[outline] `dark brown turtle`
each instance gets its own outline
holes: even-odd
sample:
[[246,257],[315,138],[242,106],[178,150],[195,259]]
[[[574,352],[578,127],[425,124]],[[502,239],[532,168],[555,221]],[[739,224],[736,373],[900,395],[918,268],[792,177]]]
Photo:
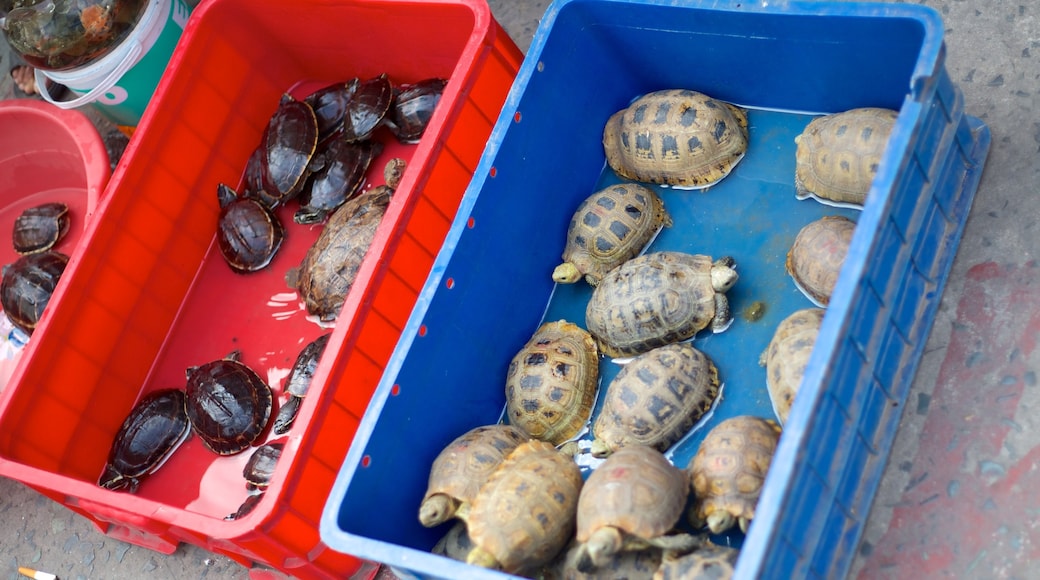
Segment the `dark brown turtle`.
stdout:
[[336,138],[312,160],[312,175],[309,186],[300,194],[300,206],[293,218],[297,224],[313,224],[322,222],[336,209],[359,192],[365,181],[365,176],[371,163],[382,151],[383,144],[373,141],[365,141],[350,143]]
[[232,455],[245,450],[258,438],[268,424],[272,412],[273,396],[270,388],[255,371],[239,361],[240,351],[234,351],[225,358],[187,369],[187,379],[185,408],[193,430],[200,438],[207,448],[220,455]]
[[233,270],[240,273],[246,273],[258,271],[269,265],[284,240],[284,229],[279,219],[267,206],[255,199],[243,197],[222,182],[217,189],[220,210],[217,229],[218,246],[224,259]]
[[27,334],[31,335],[50,300],[68,261],[68,257],[60,252],[50,250],[48,251],[22,256],[12,264],[4,266],[0,288],[0,304],[12,324]]
[[247,161],[246,167],[243,175],[242,196],[255,199],[266,204],[263,194],[263,182],[264,160],[265,155],[264,142],[266,139],[266,131],[260,145],[256,147]]
[[290,95],[284,94],[265,131],[263,144],[264,156],[262,160],[263,189],[256,193],[262,202],[270,208],[274,208],[298,195],[305,185],[309,166],[316,150],[318,137],[317,119],[314,112],[306,102],[296,100]]
[[392,190],[385,186],[378,186],[348,201],[331,215],[318,239],[308,251],[298,268],[291,269],[286,276],[287,284],[298,291],[308,312],[326,322],[335,320],[353,283],[390,201]]
[[278,434],[283,434],[288,431],[295,419],[301,404],[308,390],[314,375],[327,344],[330,334],[325,334],[308,343],[300,352],[284,384],[284,390],[290,397],[280,408],[273,424],[273,433]]
[[310,105],[315,114],[318,126],[318,142],[323,141],[335,133],[342,129],[343,122],[349,100],[346,83],[338,82],[315,91],[303,99]]
[[29,254],[49,250],[55,246],[59,240],[69,232],[70,222],[69,208],[65,203],[53,202],[27,208],[15,220],[13,231],[13,244],[15,251],[21,254]]
[[368,138],[377,127],[382,123],[388,112],[393,101],[393,88],[385,73],[362,82],[359,78],[352,79],[346,83],[346,89],[349,99],[343,121],[343,138],[348,141],[360,141]]
[[262,490],[267,488],[284,448],[284,443],[268,443],[256,448],[251,455],[243,469],[243,476],[246,481],[246,488],[252,490]]
[[387,125],[398,140],[404,143],[417,143],[427,127],[447,83],[446,79],[438,78],[428,78],[413,84],[402,84],[396,89],[391,118],[386,121]]
[[180,445],[189,434],[189,423],[184,406],[185,397],[183,391],[171,388],[154,391],[144,396],[132,409],[122,424],[112,444],[106,465],[98,483],[101,487],[112,490],[125,490],[135,493],[142,478],[156,471]]
[[251,513],[260,502],[264,495],[263,491],[260,493],[255,493],[248,496],[234,513],[228,515],[223,519],[229,521],[239,519]]

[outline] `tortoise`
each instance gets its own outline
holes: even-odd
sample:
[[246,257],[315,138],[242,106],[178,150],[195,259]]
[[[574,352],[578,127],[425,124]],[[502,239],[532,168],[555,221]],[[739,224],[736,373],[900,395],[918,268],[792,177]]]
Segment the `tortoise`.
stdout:
[[733,320],[726,293],[738,279],[734,261],[727,257],[714,261],[706,255],[669,251],[647,253],[631,259],[608,273],[594,290],[586,308],[586,326],[596,340],[601,352],[612,357],[626,357],[642,353],[659,346],[688,339],[709,325],[715,333],[724,331]]
[[690,522],[698,529],[706,524],[712,533],[719,534],[736,525],[746,533],[755,513],[755,509],[770,462],[777,446],[781,431],[776,421],[748,415],[742,415],[724,420],[709,431],[687,469],[693,487],[695,499],[689,515]]
[[155,390],[145,395],[134,406],[122,424],[113,441],[104,470],[98,481],[100,487],[111,490],[125,490],[135,494],[142,479],[160,468],[188,436],[190,428],[184,405],[185,396],[182,390],[170,388]]
[[381,124],[387,115],[393,102],[393,88],[386,73],[363,81],[356,77],[346,82],[346,90],[348,99],[343,122],[342,138],[349,142],[361,141],[369,138],[374,130]]
[[510,422],[531,437],[558,445],[577,436],[587,423],[594,405],[599,376],[599,360],[597,347],[591,335],[579,326],[563,320],[542,324],[529,340],[512,359],[508,367],[505,387],[506,399],[506,413]]
[[786,268],[798,289],[817,306],[824,307],[828,305],[850,245],[856,222],[842,216],[825,216],[804,226],[797,235],[787,255]]
[[428,484],[419,512],[419,520],[426,527],[436,526],[455,516],[459,509],[470,504],[479,489],[509,453],[529,438],[521,430],[509,425],[497,424],[474,428],[455,439],[439,453],[431,468]]
[[578,207],[569,224],[563,256],[564,262],[555,268],[551,278],[558,283],[575,283],[583,277],[589,285],[596,286],[608,272],[641,252],[661,229],[672,225],[672,220],[659,196],[651,189],[635,183],[623,183],[607,187],[596,192],[584,200]]
[[306,184],[310,164],[316,151],[318,136],[317,119],[311,106],[304,101],[298,101],[286,92],[280,99],[277,109],[270,119],[264,133],[263,148],[264,154],[261,159],[261,168],[263,187],[257,194],[260,201],[272,209],[297,196]]
[[14,250],[20,254],[30,254],[50,250],[68,233],[70,226],[70,218],[69,209],[66,204],[58,202],[51,202],[27,208],[15,219],[12,236]]
[[299,267],[290,269],[286,275],[286,282],[292,288],[298,291],[309,314],[316,316],[324,323],[335,320],[348,292],[352,286],[390,201],[392,190],[385,186],[377,186],[348,201],[333,212],[315,243],[309,248]]
[[418,143],[427,127],[448,81],[441,78],[428,78],[412,84],[403,84],[396,88],[392,109],[385,122],[397,139],[403,143]]
[[607,162],[617,175],[627,179],[687,189],[700,189],[713,185],[728,175],[746,153],[748,143],[747,116],[743,109],[693,90],[672,89],[652,92],[638,98],[627,107],[613,114],[606,123],[602,140]]
[[574,555],[577,569],[584,572],[606,565],[618,552],[642,550],[651,547],[661,548],[668,553],[688,552],[701,544],[701,539],[686,533],[670,534],[682,517],[686,505],[689,484],[683,471],[673,465],[657,449],[634,443],[617,450],[593,471],[583,486],[578,499],[576,539],[580,544]]
[[818,117],[812,120],[795,140],[796,150],[795,186],[797,198],[804,199],[811,196],[822,202],[834,205],[863,206],[883,155],[898,113],[891,109],[868,107]]
[[671,344],[656,348],[635,357],[621,369],[607,387],[602,407],[593,424],[592,454],[597,457],[606,456],[632,444],[646,445],[662,452],[682,438],[704,414],[708,412],[719,396],[719,379],[716,367],[710,358],[687,342]]
[[270,419],[273,403],[272,391],[256,372],[240,361],[241,351],[233,351],[224,358],[188,368],[186,372],[185,409],[193,431],[197,434],[207,448],[219,455],[231,455],[242,452],[253,444],[265,429]]
[[247,490],[263,490],[268,487],[285,445],[281,442],[266,443],[256,448],[250,456],[245,465],[242,472],[245,479]]
[[288,431],[295,420],[301,404],[309,389],[315,372],[326,347],[331,334],[324,334],[310,342],[299,353],[289,374],[285,381],[283,389],[289,396],[285,404],[281,405],[273,423],[272,429],[275,434],[280,435]]
[[651,580],[671,580],[704,579],[727,580],[733,577],[739,553],[738,549],[720,545],[710,544],[688,554],[673,558],[665,558],[653,576]]
[[334,140],[316,156],[312,162],[310,184],[299,196],[300,206],[293,216],[295,222],[301,224],[313,224],[322,222],[337,208],[360,191],[365,181],[365,175],[373,159],[381,153],[383,146],[380,142],[366,141],[351,143],[342,140]]
[[55,250],[49,250],[43,252],[21,256],[13,264],[4,265],[0,282],[0,304],[12,325],[29,335],[32,334],[49,303],[68,262],[68,256]]
[[219,183],[217,189],[220,211],[218,215],[217,236],[218,247],[225,261],[233,271],[244,274],[261,270],[269,265],[284,241],[285,231],[279,219],[269,208],[257,199],[240,196],[235,190],[223,183]]
[[395,157],[389,160],[384,167],[384,178],[385,184],[393,190],[397,189],[403,176],[408,163],[403,158]]
[[445,535],[441,537],[431,550],[432,553],[450,558],[459,561],[465,561],[467,556],[474,546],[468,534],[465,522],[459,520],[451,527]]
[[760,358],[760,363],[766,367],[767,390],[775,413],[781,425],[785,424],[796,394],[800,386],[826,310],[819,308],[808,308],[796,311],[787,317],[778,325],[768,346]]
[[540,578],[544,580],[609,580],[649,578],[659,566],[664,553],[661,549],[652,547],[638,550],[619,551],[606,558],[603,564],[585,571],[579,570],[577,563],[577,555],[580,545],[575,542],[572,548],[563,553],[555,562],[542,571]]
[[515,573],[540,567],[550,562],[566,545],[574,532],[578,497],[583,482],[580,469],[572,459],[561,453],[549,442],[531,440],[517,446],[491,475],[475,496],[470,508],[463,518],[474,546],[466,558],[468,564]]

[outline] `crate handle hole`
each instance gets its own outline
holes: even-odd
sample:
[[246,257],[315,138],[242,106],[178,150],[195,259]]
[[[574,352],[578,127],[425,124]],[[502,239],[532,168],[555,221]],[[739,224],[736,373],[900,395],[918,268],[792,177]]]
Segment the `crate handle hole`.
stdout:
[[497,174],[497,168],[493,166],[494,167],[491,167],[489,171],[489,175],[491,178],[495,178]]
[[474,228],[475,224],[475,219],[471,216],[470,216],[467,221],[467,227],[470,229]]
[[394,384],[391,388],[391,393],[390,391],[391,396],[398,396],[400,392],[400,385],[398,384]]
[[418,331],[418,336],[423,337],[427,334],[427,329],[426,325],[421,325]]
[[450,277],[446,280],[445,285],[447,289],[451,289],[455,286],[455,282],[453,278]]
[[518,123],[521,121],[521,113],[518,111],[514,113],[514,120],[517,124]]
[[370,455],[367,455],[367,454],[362,457],[361,464],[362,467],[365,468],[369,467],[371,463],[371,459]]

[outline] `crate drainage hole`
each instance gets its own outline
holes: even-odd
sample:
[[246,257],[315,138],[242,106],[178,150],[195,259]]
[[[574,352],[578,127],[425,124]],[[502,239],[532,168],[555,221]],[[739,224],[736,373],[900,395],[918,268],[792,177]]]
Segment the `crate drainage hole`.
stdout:
[[518,123],[521,121],[521,114],[518,110],[514,115],[514,121]]
[[492,178],[496,177],[497,173],[497,168],[495,167],[491,167],[489,171],[489,174],[491,178]]
[[536,70],[539,72],[543,72],[544,70],[544,63],[541,61],[539,61],[536,66]]
[[391,388],[391,393],[390,391],[391,396],[398,396],[400,392],[400,388],[399,384],[394,384]]
[[446,280],[445,285],[447,289],[451,289],[454,287],[455,283],[453,278],[450,277]]
[[361,461],[361,465],[364,469],[365,468],[369,467],[371,463],[371,459],[370,455],[364,455]]
[[426,325],[421,325],[418,331],[418,336],[423,337],[427,334],[427,329]]
[[467,226],[470,230],[471,229],[475,226],[475,220],[472,216],[468,218],[467,222]]

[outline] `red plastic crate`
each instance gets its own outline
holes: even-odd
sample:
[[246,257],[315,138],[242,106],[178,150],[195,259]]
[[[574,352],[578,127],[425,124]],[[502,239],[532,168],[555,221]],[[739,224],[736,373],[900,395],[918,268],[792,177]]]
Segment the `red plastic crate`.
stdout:
[[[374,574],[372,565],[329,549],[320,540],[319,522],[326,499],[357,427],[448,230],[523,57],[482,1],[301,0],[291,5],[275,0],[210,0],[198,6],[98,210],[70,264],[20,366],[0,398],[0,474],[26,484],[88,518],[109,536],[168,553],[186,541],[251,566],[254,561],[302,579]],[[382,183],[382,164],[393,155],[409,158],[409,165],[336,324],[323,359],[292,430],[268,491],[254,511],[238,520],[225,521],[247,495],[241,470],[250,452],[219,458],[192,436],[157,473],[144,480],[136,495],[105,490],[96,485],[115,433],[137,399],[153,389],[184,386],[186,369],[241,349],[243,360],[267,379],[282,403],[281,381],[303,345],[327,331],[308,319],[298,297],[284,282],[285,271],[297,264],[320,230],[290,222],[295,203],[279,211],[287,230],[286,242],[268,270],[250,275],[232,274],[214,245],[218,182],[236,184],[283,92],[302,94],[326,83],[386,73],[397,84],[439,75],[450,80],[421,143],[402,147],[384,129],[377,135],[388,147],[369,172],[369,186]]]

